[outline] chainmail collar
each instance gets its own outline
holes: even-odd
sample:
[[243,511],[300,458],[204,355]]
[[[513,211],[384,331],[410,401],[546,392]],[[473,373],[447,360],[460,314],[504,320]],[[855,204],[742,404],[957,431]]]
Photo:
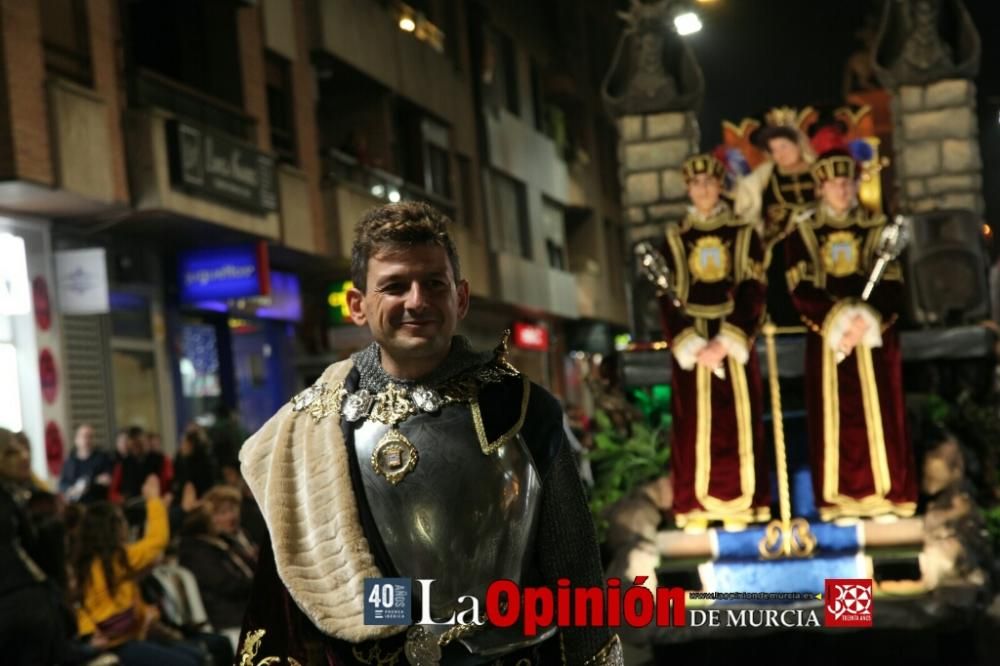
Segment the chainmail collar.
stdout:
[[432,389],[453,378],[470,370],[481,367],[494,359],[495,351],[478,352],[473,349],[468,339],[463,336],[454,336],[448,356],[437,368],[420,380],[406,380],[393,377],[384,370],[381,363],[379,345],[374,342],[364,349],[352,355],[351,358],[360,375],[358,388],[374,392],[379,392],[391,383],[404,387],[424,386]]

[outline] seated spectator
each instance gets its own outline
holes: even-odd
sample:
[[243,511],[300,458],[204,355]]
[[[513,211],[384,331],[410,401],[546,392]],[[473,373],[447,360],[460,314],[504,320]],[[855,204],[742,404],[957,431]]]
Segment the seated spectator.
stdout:
[[[30,479],[29,484],[32,490],[39,491],[52,495],[55,491],[50,483],[40,477],[32,470],[30,473]],[[27,435],[24,431],[19,431],[14,433],[15,442],[25,450],[29,459],[29,468],[32,453],[30,441]]]
[[180,547],[180,563],[195,575],[208,618],[218,632],[238,635],[245,609],[252,586],[256,555],[253,548],[240,530],[240,492],[227,486],[217,486],[208,492],[186,519]]
[[163,489],[172,488],[173,466],[169,458],[160,453],[149,450],[144,431],[135,425],[127,430],[127,455],[115,465],[109,495],[110,501],[119,502],[138,497],[145,481],[151,474],[157,476]]
[[177,563],[176,558],[169,555],[164,562],[156,566],[144,581],[143,591],[145,600],[155,602],[159,611],[163,628],[176,633],[177,639],[201,645],[211,655],[217,666],[230,666],[233,662],[238,634],[234,637],[215,632],[209,623],[197,582],[193,573]]
[[78,528],[73,564],[76,584],[80,598],[77,616],[78,630],[94,647],[111,649],[125,666],[152,664],[168,666],[202,666],[205,654],[200,648],[179,642],[160,644],[145,640],[149,629],[156,619],[156,614],[142,599],[137,578],[142,570],[152,566],[165,550],[169,538],[165,506],[160,497],[160,485],[157,476],[150,475],[140,489],[146,501],[146,524],[143,539],[133,543],[126,543],[125,521],[120,508],[108,502],[97,502],[88,507]]
[[59,491],[70,501],[93,501],[107,499],[108,491],[111,481],[114,465],[110,456],[106,452],[94,448],[94,428],[86,423],[78,426],[74,439],[74,449],[64,463],[59,483]]
[[0,428],[0,652],[4,664],[27,665],[60,663],[68,657],[67,624],[64,618],[60,591],[39,564],[39,557],[44,549],[26,506],[31,496],[31,478],[30,459],[24,447],[17,441],[11,431]]

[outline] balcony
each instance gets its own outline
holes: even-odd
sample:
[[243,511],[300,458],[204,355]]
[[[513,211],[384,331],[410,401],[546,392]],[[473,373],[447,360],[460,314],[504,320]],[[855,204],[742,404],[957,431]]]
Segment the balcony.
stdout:
[[327,210],[336,210],[336,229],[331,229],[333,248],[341,248],[341,256],[347,258],[353,238],[353,224],[370,208],[388,203],[403,201],[423,201],[432,205],[454,221],[457,206],[454,201],[437,195],[384,170],[363,165],[354,157],[336,149],[329,149],[324,160],[324,197]]
[[132,106],[142,108],[158,108],[205,127],[209,127],[246,141],[255,142],[257,120],[248,115],[240,108],[150,70],[140,68],[133,80],[132,93]]
[[[126,116],[128,159],[134,207],[139,210],[161,211],[204,220],[266,238],[278,240],[280,236],[278,184],[281,179],[277,176],[272,157],[258,151],[251,145],[234,141],[207,131],[203,133],[179,121],[172,113],[156,108],[144,111],[132,110]],[[212,137],[216,149],[224,159],[199,146],[197,135]],[[179,145],[190,148],[193,135],[195,150],[178,158]],[[212,174],[220,166],[233,171],[232,177]],[[203,177],[205,187],[196,187],[191,176]]]

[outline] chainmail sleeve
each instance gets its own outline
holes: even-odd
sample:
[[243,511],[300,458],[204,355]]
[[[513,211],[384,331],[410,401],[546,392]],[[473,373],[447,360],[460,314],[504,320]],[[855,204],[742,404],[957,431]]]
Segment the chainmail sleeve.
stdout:
[[[537,538],[537,562],[545,584],[555,588],[559,578],[568,578],[572,587],[604,586],[604,578],[594,524],[570,447],[563,434],[561,412],[555,400],[546,394],[550,402],[540,423],[533,424],[533,437],[544,438],[553,455],[544,473],[542,501]],[[605,626],[595,627],[561,627],[558,639],[562,642],[563,662],[570,665],[623,664],[619,639]]]

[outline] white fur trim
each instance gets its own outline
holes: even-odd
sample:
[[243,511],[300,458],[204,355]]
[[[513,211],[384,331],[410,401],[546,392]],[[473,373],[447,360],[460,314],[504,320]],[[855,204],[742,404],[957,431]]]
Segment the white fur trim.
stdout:
[[709,342],[700,336],[693,334],[684,338],[679,345],[673,347],[673,353],[679,364],[682,369],[688,371],[694,368],[697,361],[697,355]]
[[727,355],[731,357],[743,366],[748,362],[749,356],[749,350],[744,340],[723,329],[716,335],[715,339],[726,349]]
[[769,160],[761,164],[749,174],[740,178],[736,184],[734,195],[734,210],[737,216],[752,222],[759,232],[763,230],[762,195],[767,186],[774,169],[774,163]]
[[[351,481],[347,455],[339,414],[332,413],[317,421],[306,411],[295,412],[288,403],[245,443],[240,452],[242,473],[262,512],[270,534],[278,575],[299,607],[322,632],[339,639],[355,642],[388,636],[402,631],[406,627],[365,625],[363,617],[363,589],[365,577],[381,577],[361,527]],[[328,366],[319,381],[331,388],[342,382],[353,366],[349,360]]]
[[882,347],[881,318],[875,310],[866,304],[859,303],[846,306],[839,311],[830,325],[829,333],[826,339],[827,346],[835,352],[839,351],[841,341],[849,328],[851,322],[855,316],[860,316],[868,324],[868,328],[859,343],[871,348]]

